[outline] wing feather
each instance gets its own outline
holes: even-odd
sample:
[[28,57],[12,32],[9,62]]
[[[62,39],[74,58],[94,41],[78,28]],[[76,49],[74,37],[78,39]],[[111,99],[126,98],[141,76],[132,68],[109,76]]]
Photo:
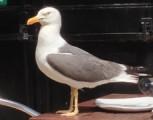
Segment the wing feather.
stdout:
[[77,55],[59,54],[49,54],[47,57],[47,61],[50,66],[51,66],[59,72],[64,75],[70,78],[74,79],[78,81],[90,82],[94,82],[102,80],[110,79],[118,75],[122,72],[122,67],[118,64],[116,63],[103,60],[100,59],[89,54],[83,55]]

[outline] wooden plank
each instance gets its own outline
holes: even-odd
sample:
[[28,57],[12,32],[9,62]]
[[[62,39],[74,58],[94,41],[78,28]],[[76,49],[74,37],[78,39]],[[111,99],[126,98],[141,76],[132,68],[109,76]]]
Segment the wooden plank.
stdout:
[[[90,100],[79,104],[79,108],[80,110],[79,114],[73,117],[69,117],[61,116],[60,114],[50,113],[46,113],[39,116],[32,117],[28,120],[152,120],[153,118],[153,116],[151,112],[150,111],[144,112],[115,112],[103,110],[96,107],[95,108],[94,101],[96,100]],[[144,95],[128,94],[112,94],[102,97],[105,98],[124,98],[133,97],[142,96]]]

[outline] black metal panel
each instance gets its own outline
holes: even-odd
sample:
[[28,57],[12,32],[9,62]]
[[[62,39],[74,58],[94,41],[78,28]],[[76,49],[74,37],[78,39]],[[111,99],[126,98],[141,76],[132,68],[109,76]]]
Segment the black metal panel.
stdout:
[[152,11],[152,6],[144,7],[146,6],[140,6],[142,7],[136,6],[120,6],[116,5],[114,6],[93,6],[86,8],[82,7],[78,7],[71,9],[67,9],[69,8],[62,9],[63,19],[63,21],[64,33],[69,34],[73,34],[99,33],[139,33],[141,29],[141,26],[140,21],[142,17],[151,17],[152,15],[150,11]]
[[[82,40],[89,41],[97,40],[106,41],[138,41],[143,41],[152,40],[152,34],[148,33],[144,36],[143,31],[143,27],[141,23],[141,19],[144,18],[152,18],[153,4],[153,2],[149,0],[144,1],[144,0],[139,1],[141,0],[129,1],[131,0],[123,1],[116,0],[112,1],[103,1],[99,0],[93,1],[81,1],[83,0],[75,1],[77,0],[69,1],[66,0],[62,1],[53,1],[46,0],[42,1],[38,1],[38,3],[42,6],[54,6],[61,10],[63,21],[62,34],[71,40],[76,39],[80,41],[84,41]],[[96,39],[93,39],[93,35],[94,37]]]
[[118,4],[133,3],[131,4],[140,3],[150,3],[153,1],[151,0],[93,0],[95,1],[91,0],[70,0],[72,1],[66,0],[61,0],[63,1],[59,0],[51,0],[53,1],[48,0],[45,0],[41,2],[46,5],[59,6],[68,6],[75,5],[73,6],[80,5],[96,5],[111,4]]
[[[152,5],[147,5],[147,7],[144,3],[143,5],[137,4],[138,5],[127,4],[119,5],[121,4],[117,5],[111,5],[85,6],[77,7],[79,6],[67,7],[61,8],[61,10],[63,18],[63,24],[62,33],[70,36],[71,37],[75,37],[81,40],[95,40],[97,39],[103,41],[115,40],[122,41],[127,41],[134,40],[132,41],[140,40],[145,41],[144,37],[143,36],[143,30],[141,22],[142,17],[143,18],[150,18],[152,17],[152,13],[151,11],[153,10]],[[94,37],[94,38],[91,37],[95,36]],[[150,39],[152,39],[151,36]]]
[[[5,98],[16,101],[34,108],[35,104],[34,100],[35,95],[35,91],[34,90],[35,86],[34,82],[33,77],[34,72],[33,71],[35,67],[34,62],[34,49],[35,47],[33,43],[26,41],[18,41],[21,40],[20,35],[20,25],[25,24],[26,18],[28,15],[33,14],[33,9],[32,5],[26,5],[28,4],[23,5],[22,1],[16,1],[12,2],[8,0],[8,5],[3,7],[0,7],[0,19],[1,17],[0,24],[0,55],[1,55],[0,60],[0,97]],[[22,112],[21,115],[18,111],[12,110],[12,111],[8,108],[3,109],[3,107],[0,107],[0,111],[1,117],[0,119],[27,119],[31,116],[24,115]],[[30,11],[30,14],[25,15],[24,13]],[[14,114],[12,115],[10,114],[10,110]],[[30,1],[27,3],[30,4]]]
[[8,4],[7,6],[15,6],[28,5],[26,4],[32,5],[34,2],[34,0],[7,0]]
[[32,15],[34,11],[34,7],[32,5],[33,1],[24,0],[18,1],[20,0],[16,1],[7,0],[8,2],[7,6],[0,6],[0,18],[1,16],[0,25],[0,41],[8,41],[17,40],[21,40],[21,34],[20,32],[23,25],[27,23],[26,22],[27,18]]

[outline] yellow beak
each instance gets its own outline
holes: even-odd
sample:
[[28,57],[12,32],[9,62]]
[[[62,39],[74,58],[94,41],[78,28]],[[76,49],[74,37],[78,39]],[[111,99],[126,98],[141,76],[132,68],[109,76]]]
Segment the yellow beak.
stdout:
[[39,22],[40,19],[36,16],[33,17],[29,19],[28,18],[27,25],[31,25],[37,22]]

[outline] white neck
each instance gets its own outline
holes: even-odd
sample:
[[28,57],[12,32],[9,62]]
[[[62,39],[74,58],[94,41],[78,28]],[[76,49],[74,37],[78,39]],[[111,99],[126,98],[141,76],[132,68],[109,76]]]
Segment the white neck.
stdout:
[[42,52],[40,51],[44,52],[43,51],[45,52],[56,53],[58,52],[58,48],[59,48],[65,44],[67,42],[61,37],[60,32],[60,27],[53,25],[44,25],[46,26],[42,26],[39,32],[38,38],[37,49],[36,47],[36,52]]
[[39,33],[42,32],[47,32],[51,34],[51,33],[54,34],[60,34],[61,24],[59,23],[56,23],[52,24],[42,25],[40,29]]

